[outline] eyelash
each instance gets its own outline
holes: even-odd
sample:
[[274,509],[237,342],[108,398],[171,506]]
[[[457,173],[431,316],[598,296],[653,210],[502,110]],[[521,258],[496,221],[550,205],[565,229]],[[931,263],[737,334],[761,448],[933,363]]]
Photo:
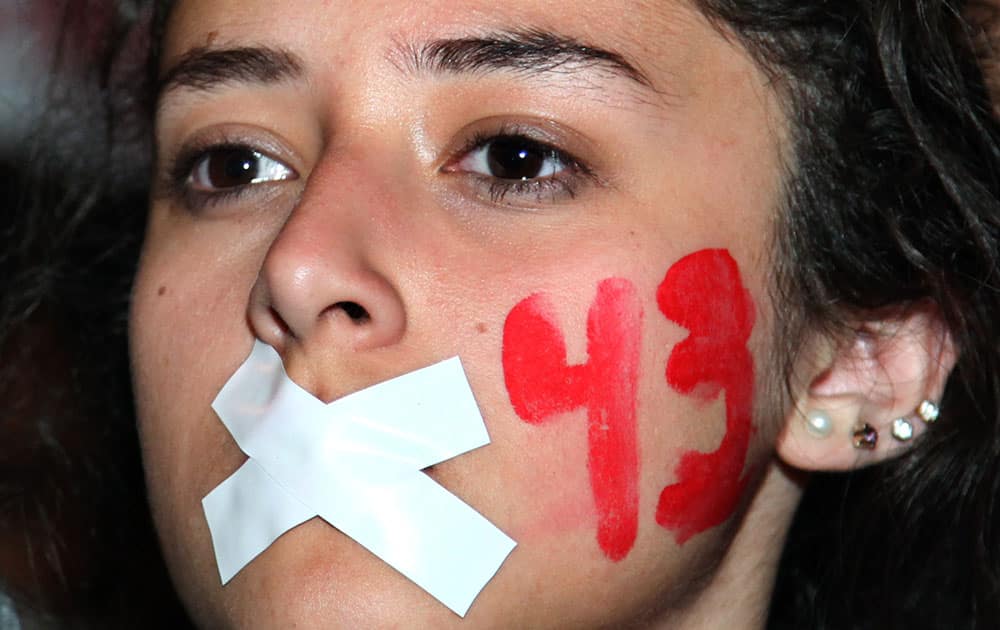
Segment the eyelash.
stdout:
[[[596,181],[596,177],[588,166],[571,154],[549,143],[534,139],[535,130],[514,125],[503,125],[494,132],[476,132],[440,170],[444,173],[469,175],[478,192],[494,204],[503,204],[510,195],[538,203],[554,203],[567,198],[574,199],[579,189],[587,180]],[[261,184],[273,184],[298,179],[298,173],[280,159],[244,140],[225,138],[211,142],[194,143],[182,149],[165,170],[160,188],[172,198],[180,201],[190,212],[198,213],[216,206],[234,202],[251,193]],[[211,190],[198,190],[192,183],[196,170],[203,160],[226,151],[251,153],[257,159],[267,159],[284,166],[291,172],[290,177],[267,180]],[[460,168],[461,163],[466,161],[476,152],[503,141],[534,152],[546,161],[555,160],[561,166],[558,171],[549,175],[521,179],[511,178],[507,179]]]

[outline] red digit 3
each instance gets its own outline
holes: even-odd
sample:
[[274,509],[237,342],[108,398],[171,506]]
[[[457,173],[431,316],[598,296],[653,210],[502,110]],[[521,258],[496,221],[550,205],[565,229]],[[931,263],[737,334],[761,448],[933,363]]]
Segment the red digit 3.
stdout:
[[755,310],[750,294],[743,286],[736,261],[724,250],[711,249],[695,252],[680,260],[669,269],[657,292],[658,307],[667,318],[690,331],[690,335],[672,350],[666,369],[666,381],[677,391],[710,400],[725,392],[726,432],[717,450],[710,453],[685,452],[675,470],[677,481],[663,490],[659,498],[656,519],[660,525],[674,532],[677,543],[682,544],[694,535],[723,522],[735,511],[748,479],[742,474],[752,431],[754,364],[746,345],[753,327]]

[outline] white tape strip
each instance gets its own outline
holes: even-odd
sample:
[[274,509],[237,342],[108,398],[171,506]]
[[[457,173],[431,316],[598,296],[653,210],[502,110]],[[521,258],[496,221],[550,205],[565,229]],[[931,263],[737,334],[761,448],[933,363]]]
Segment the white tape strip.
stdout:
[[474,599],[499,568],[516,543],[469,506],[430,479],[419,470],[490,443],[488,435],[460,362],[456,357],[367,388],[326,405],[288,379],[278,354],[269,346],[257,341],[249,357],[220,391],[212,406],[249,460],[202,500],[223,584],[285,532],[317,515],[371,551],[462,617]]

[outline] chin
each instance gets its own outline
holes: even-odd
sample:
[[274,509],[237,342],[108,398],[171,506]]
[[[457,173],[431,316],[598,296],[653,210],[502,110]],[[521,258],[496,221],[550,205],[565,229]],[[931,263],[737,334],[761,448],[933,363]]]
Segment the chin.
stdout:
[[[201,545],[209,562],[190,563],[192,558],[179,558],[184,564],[172,571],[183,601],[199,628],[267,629],[278,628],[314,629],[353,628],[447,628],[464,621],[406,578],[355,542],[317,517],[283,535],[224,586],[220,584],[210,544]],[[466,617],[474,615],[478,600]],[[489,624],[471,624],[478,628]]]

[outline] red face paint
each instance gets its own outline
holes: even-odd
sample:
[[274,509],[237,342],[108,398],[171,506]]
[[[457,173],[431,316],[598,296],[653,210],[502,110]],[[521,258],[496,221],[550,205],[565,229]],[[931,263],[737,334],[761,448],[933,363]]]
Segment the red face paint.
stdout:
[[625,557],[633,546],[637,532],[638,506],[638,457],[636,435],[636,390],[643,311],[635,288],[629,280],[612,278],[599,283],[597,296],[587,315],[588,362],[577,365],[567,365],[564,336],[557,327],[550,304],[543,295],[536,294],[520,302],[509,314],[504,325],[503,364],[506,385],[513,408],[524,421],[538,425],[558,414],[584,407],[588,409],[588,470],[598,515],[598,544],[608,558],[617,561]]
[[747,482],[747,476],[742,474],[750,439],[754,375],[754,364],[746,345],[753,327],[755,311],[751,296],[742,284],[736,261],[724,250],[703,250],[687,256],[671,267],[657,292],[658,307],[667,318],[690,331],[690,335],[672,350],[666,370],[666,380],[677,391],[710,400],[725,392],[726,432],[718,449],[712,453],[686,452],[676,468],[677,482],[665,488],[660,495],[656,517],[658,524],[674,532],[678,543],[683,544],[692,536],[725,521],[735,510]]

